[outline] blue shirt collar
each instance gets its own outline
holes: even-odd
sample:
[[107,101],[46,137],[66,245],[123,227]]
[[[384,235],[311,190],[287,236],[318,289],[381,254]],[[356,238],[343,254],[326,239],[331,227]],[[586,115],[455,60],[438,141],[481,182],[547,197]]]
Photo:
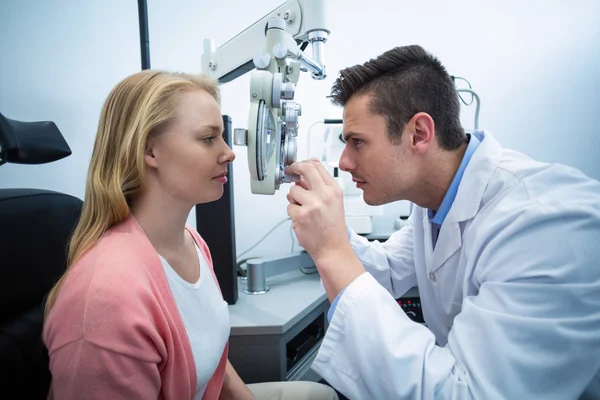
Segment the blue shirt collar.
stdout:
[[463,158],[455,175],[447,192],[444,197],[439,209],[436,211],[428,209],[428,215],[430,222],[437,225],[440,227],[445,219],[454,201],[465,170],[472,156],[480,143],[480,141],[475,134],[471,134],[469,142]]

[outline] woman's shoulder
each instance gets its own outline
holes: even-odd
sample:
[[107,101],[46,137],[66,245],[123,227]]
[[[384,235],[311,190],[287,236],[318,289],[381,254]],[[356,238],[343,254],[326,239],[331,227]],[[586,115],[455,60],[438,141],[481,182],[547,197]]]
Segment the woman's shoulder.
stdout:
[[135,285],[138,279],[149,270],[149,264],[161,263],[155,251],[151,246],[142,246],[130,237],[123,236],[110,231],[108,231],[88,250],[73,265],[69,274],[73,274],[82,273],[89,276],[96,284],[102,284],[107,280],[111,285],[116,280],[130,280],[129,284]]
[[[59,327],[68,323],[70,332],[65,338],[66,342],[80,338],[93,336],[98,338],[98,332],[105,334],[107,329],[114,331],[111,336],[118,335],[118,331],[130,332],[132,324],[139,327],[147,325],[149,330],[154,330],[152,321],[159,317],[162,312],[160,287],[162,286],[149,272],[150,266],[146,265],[143,257],[109,236],[102,238],[77,261],[72,265],[60,289],[56,302],[49,314],[47,322],[51,331],[65,331]],[[155,254],[159,267],[160,262]]]
[[148,249],[141,247],[129,238],[115,235],[110,231],[104,235],[72,265],[66,276],[60,291],[59,300],[61,296],[66,300],[79,303],[85,303],[85,308],[90,310],[103,309],[111,309],[115,311],[134,306],[146,300],[147,296],[156,297],[156,288],[161,286],[155,283],[161,271],[161,265],[157,254],[152,248]]

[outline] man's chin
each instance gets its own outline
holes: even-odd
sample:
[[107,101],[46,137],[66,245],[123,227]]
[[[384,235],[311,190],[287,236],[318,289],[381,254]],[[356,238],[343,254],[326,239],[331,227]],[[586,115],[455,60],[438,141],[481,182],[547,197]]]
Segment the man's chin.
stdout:
[[363,193],[363,200],[367,205],[372,206],[377,206],[385,204],[385,202],[381,201],[381,199],[374,198],[370,197],[365,193]]

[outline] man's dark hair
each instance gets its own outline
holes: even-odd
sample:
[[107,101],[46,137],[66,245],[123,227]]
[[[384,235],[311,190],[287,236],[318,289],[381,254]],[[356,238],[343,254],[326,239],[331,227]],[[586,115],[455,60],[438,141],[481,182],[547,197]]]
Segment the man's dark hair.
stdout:
[[413,116],[419,112],[427,112],[435,122],[436,136],[440,147],[446,150],[455,150],[466,141],[466,136],[460,122],[460,106],[457,92],[452,79],[441,62],[418,45],[411,45],[392,49],[361,65],[356,65],[342,70],[331,91],[332,102],[337,105],[344,106],[352,96],[366,94],[374,96],[370,106],[372,112],[382,116],[386,119],[388,135],[393,143],[398,143],[404,127]]

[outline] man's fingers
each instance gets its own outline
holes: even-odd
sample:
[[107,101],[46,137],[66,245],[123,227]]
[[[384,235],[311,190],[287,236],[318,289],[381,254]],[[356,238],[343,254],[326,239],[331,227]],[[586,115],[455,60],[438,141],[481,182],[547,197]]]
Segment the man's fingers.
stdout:
[[328,185],[337,185],[337,184],[330,173],[327,170],[323,164],[316,159],[313,158],[308,161],[312,163],[314,163],[313,164],[322,177],[324,182]]
[[298,185],[295,185],[290,188],[288,195],[288,200],[293,200],[289,203],[303,205],[310,201],[311,195],[308,190]]
[[285,171],[286,175],[299,175],[303,177],[306,183],[307,189],[314,189],[324,184],[321,174],[317,169],[314,162],[306,161],[308,162],[296,162],[287,167]]
[[295,182],[295,185],[301,186],[303,188],[307,190],[309,190],[308,184],[304,178],[301,178],[299,181]]
[[286,196],[287,199],[290,204],[294,204],[298,205],[300,204],[295,201],[297,200],[294,200],[290,194],[289,192]]
[[293,221],[300,210],[301,206],[296,204],[289,204],[287,208],[287,213],[288,215],[292,220]]

